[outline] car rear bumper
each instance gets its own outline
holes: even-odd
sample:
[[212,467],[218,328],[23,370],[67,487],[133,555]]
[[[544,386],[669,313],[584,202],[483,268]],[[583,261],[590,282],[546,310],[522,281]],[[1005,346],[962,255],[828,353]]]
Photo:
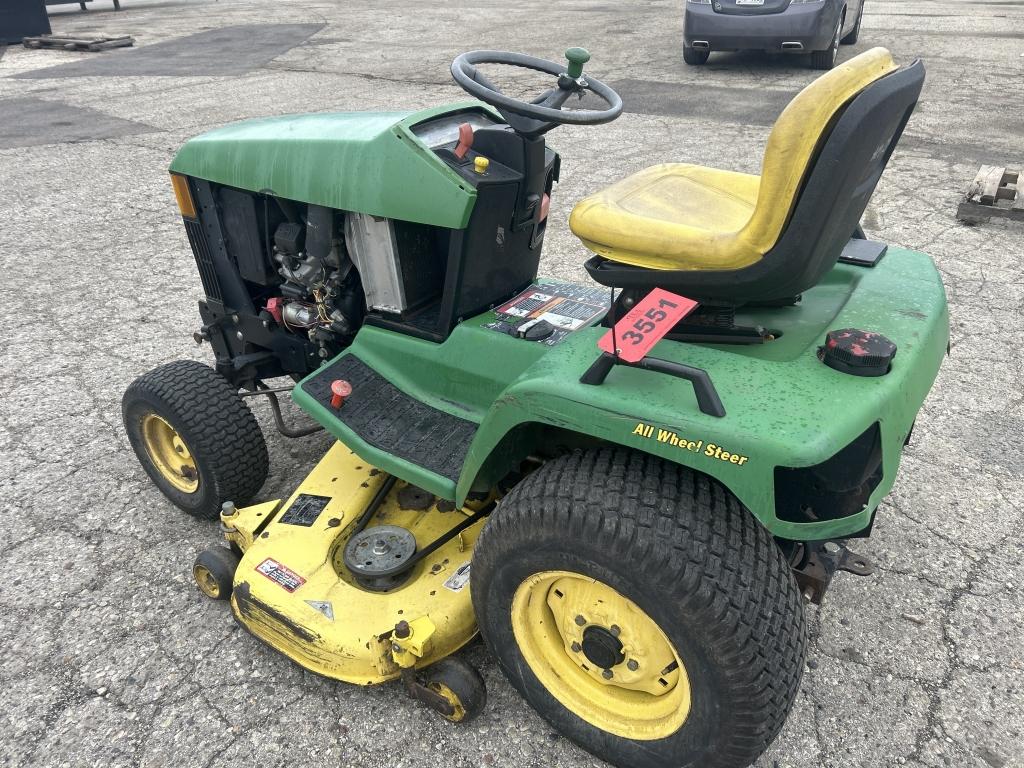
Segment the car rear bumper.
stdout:
[[684,45],[713,51],[750,50],[805,52],[828,49],[838,20],[837,10],[832,2],[791,5],[781,13],[758,15],[731,15],[716,13],[711,6],[686,3],[684,18]]

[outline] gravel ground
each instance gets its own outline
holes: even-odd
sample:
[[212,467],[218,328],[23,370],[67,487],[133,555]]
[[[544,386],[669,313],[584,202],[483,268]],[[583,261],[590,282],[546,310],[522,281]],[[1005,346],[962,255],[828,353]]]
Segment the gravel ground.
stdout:
[[[189,580],[193,554],[217,538],[216,526],[187,519],[160,496],[134,460],[120,423],[119,396],[135,375],[170,359],[207,354],[191,342],[201,290],[165,173],[172,155],[190,135],[237,118],[288,112],[419,107],[461,98],[446,69],[458,51],[491,46],[555,58],[570,44],[586,45],[595,56],[588,69],[622,89],[629,113],[605,128],[560,128],[550,139],[563,155],[563,181],[553,202],[543,272],[582,280],[585,252],[565,226],[573,200],[648,164],[675,159],[755,172],[768,128],[783,103],[816,74],[795,59],[748,54],[717,55],[706,68],[688,68],[680,62],[681,2],[540,2],[368,0],[361,3],[125,0],[119,13],[106,2],[51,8],[54,32],[135,35],[137,49],[90,54],[8,48],[0,61],[0,230],[3,395],[0,399],[0,544],[6,577],[0,581],[0,764],[5,766],[322,765],[369,766],[583,766],[601,763],[558,736],[515,695],[478,642],[466,652],[487,678],[491,704],[481,720],[455,728],[407,700],[398,686],[361,689],[314,678],[240,631],[221,605],[201,599]],[[871,580],[839,576],[823,609],[812,609],[808,671],[788,725],[758,765],[762,768],[917,766],[1024,767],[1024,568],[1021,550],[1024,399],[1021,394],[1024,226],[1003,222],[968,228],[953,218],[959,194],[981,165],[1024,163],[1024,6],[1016,0],[868,0],[861,42],[840,56],[884,44],[903,62],[922,55],[929,71],[926,93],[864,219],[870,236],[932,253],[942,271],[952,304],[953,350],[922,413],[896,487],[880,511],[873,539],[858,547],[880,565]],[[286,495],[329,445],[323,436],[285,443],[270,429],[269,412],[259,405],[273,460],[265,496]]]

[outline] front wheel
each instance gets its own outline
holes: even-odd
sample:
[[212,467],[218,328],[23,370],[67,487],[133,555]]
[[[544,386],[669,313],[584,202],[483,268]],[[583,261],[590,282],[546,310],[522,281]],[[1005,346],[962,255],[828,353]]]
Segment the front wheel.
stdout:
[[684,62],[689,65],[702,65],[707,62],[710,54],[709,50],[684,46],[683,53]]
[[736,768],[748,765],[766,748],[782,726],[797,691],[802,672],[806,635],[801,597],[788,566],[768,532],[722,486],[707,477],[647,455],[618,449],[574,453],[549,462],[516,486],[492,515],[478,542],[473,559],[472,599],[483,637],[510,682],[550,724],[585,749],[617,766]]
[[229,500],[242,505],[258,492],[268,474],[268,455],[263,435],[253,414],[232,385],[208,366],[188,359],[163,365],[137,378],[127,389],[122,400],[123,422],[132,447],[144,469],[164,495],[187,513],[203,519],[217,519],[222,503]]

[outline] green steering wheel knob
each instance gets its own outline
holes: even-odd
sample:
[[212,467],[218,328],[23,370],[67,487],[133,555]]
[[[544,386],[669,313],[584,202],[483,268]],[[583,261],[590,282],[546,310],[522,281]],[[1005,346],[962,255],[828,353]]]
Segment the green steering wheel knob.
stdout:
[[576,79],[581,77],[583,70],[583,65],[591,58],[589,53],[586,49],[579,47],[571,47],[565,51],[565,56],[569,63],[567,73],[571,78]]

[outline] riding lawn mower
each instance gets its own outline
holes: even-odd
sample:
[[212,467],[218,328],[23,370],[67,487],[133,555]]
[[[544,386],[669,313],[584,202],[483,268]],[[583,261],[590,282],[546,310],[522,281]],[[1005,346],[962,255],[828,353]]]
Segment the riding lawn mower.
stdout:
[[[620,116],[621,97],[582,69],[590,54],[572,47],[564,65],[510,52],[476,51],[455,58],[451,74],[474,100],[415,112],[315,114],[251,120],[219,128],[186,142],[170,166],[172,184],[204,290],[196,341],[211,346],[215,365],[173,361],[137,378],[122,399],[126,432],[145,470],[170,501],[196,517],[219,521],[225,542],[199,554],[192,570],[201,592],[228,603],[244,629],[310,671],[359,686],[401,680],[410,694],[455,723],[479,715],[487,696],[480,673],[454,654],[479,633],[511,685],[562,734],[613,765],[736,768],[754,761],[780,731],[800,684],[806,645],[805,602],[820,604],[836,572],[869,575],[873,565],[846,545],[870,534],[880,502],[891,489],[915,420],[949,346],[944,286],[929,256],[867,239],[859,221],[918,99],[925,74],[920,60],[899,68],[881,47],[854,57],[807,86],[781,114],[768,139],[760,176],[673,162],[651,166],[577,203],[568,224],[590,252],[585,286],[536,276],[561,158],[544,137],[561,124],[598,125]],[[337,441],[288,499],[258,499],[269,466],[266,444],[248,401],[267,397],[279,430],[289,438],[324,429]],[[483,65],[523,68],[552,77],[550,88],[529,102],[504,94],[481,70]],[[286,392],[317,424],[299,429],[284,420],[277,396]]]

